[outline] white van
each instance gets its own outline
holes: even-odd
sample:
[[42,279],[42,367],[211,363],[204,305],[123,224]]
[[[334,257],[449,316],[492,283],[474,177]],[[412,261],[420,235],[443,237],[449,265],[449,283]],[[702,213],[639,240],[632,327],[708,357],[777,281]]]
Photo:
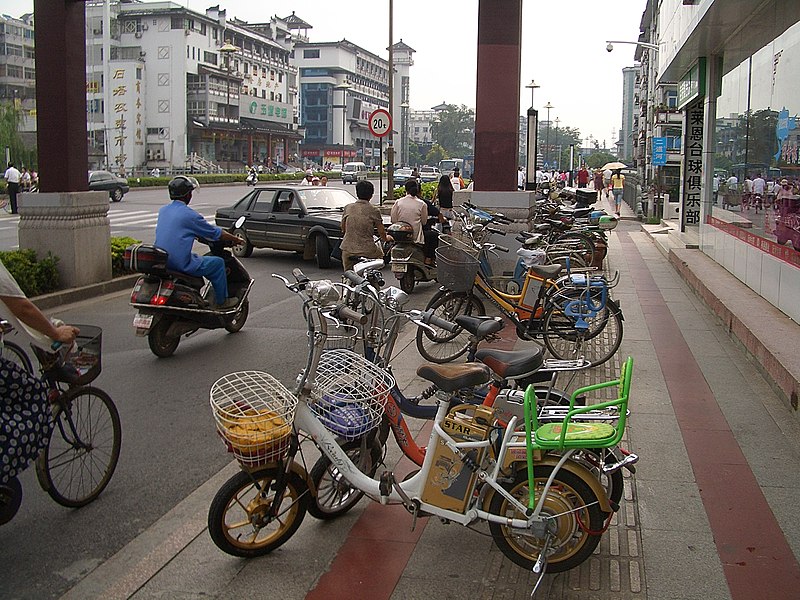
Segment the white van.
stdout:
[[348,162],[343,166],[342,173],[342,183],[355,183],[361,180],[366,180],[367,178],[368,169],[364,162]]

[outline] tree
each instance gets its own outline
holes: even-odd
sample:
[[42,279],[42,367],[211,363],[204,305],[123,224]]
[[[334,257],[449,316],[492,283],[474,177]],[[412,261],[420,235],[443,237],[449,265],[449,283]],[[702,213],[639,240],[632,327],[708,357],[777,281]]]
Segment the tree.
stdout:
[[466,106],[447,105],[446,109],[437,113],[437,120],[431,124],[431,135],[438,145],[442,147],[450,157],[461,157],[472,152],[475,121],[474,111]]
[[615,156],[609,153],[605,152],[594,152],[585,159],[587,166],[592,169],[596,169],[601,167],[605,164],[609,162],[613,162],[617,160]]
[[433,144],[432,148],[428,153],[425,158],[425,163],[431,165],[437,165],[440,161],[451,157],[449,155],[440,144]]
[[25,166],[34,166],[33,161],[37,155],[35,149],[27,149],[18,131],[19,125],[22,119],[21,110],[15,106],[12,102],[0,102],[0,152],[4,152],[5,148],[9,147],[11,159],[18,167]]

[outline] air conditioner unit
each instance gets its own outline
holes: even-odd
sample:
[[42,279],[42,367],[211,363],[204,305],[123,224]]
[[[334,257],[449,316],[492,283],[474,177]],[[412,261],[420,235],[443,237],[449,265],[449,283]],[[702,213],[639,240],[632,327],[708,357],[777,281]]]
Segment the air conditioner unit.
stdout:
[[185,35],[188,36],[190,35],[191,31],[189,29],[185,29]]
[[149,29],[149,26],[145,23],[144,22],[141,26],[141,28],[144,32],[145,31]]
[[143,35],[141,31],[136,31],[135,33],[135,37],[138,38],[142,38]]

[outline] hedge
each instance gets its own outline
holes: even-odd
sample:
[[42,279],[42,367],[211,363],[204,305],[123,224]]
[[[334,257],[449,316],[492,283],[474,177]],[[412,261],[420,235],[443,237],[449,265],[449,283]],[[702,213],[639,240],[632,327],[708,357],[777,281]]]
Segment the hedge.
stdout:
[[34,250],[26,249],[0,252],[0,259],[28,298],[55,291],[59,288],[59,275],[57,269],[58,258],[49,253],[46,257],[38,261]]
[[134,272],[124,267],[124,251],[128,246],[142,242],[130,237],[111,237],[111,244],[112,270],[112,277],[119,277]]

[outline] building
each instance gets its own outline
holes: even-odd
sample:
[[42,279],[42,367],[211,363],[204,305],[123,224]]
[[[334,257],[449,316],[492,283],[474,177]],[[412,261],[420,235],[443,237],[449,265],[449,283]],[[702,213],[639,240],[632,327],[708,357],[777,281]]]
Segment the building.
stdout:
[[7,101],[14,102],[23,117],[19,127],[24,140],[32,145],[35,141],[35,44],[33,14],[26,14],[17,19],[0,13],[0,102]]
[[765,179],[797,179],[800,169],[797,117],[800,112],[800,94],[796,93],[800,74],[800,4],[795,0],[767,0],[755,4],[726,0],[666,0],[658,4],[651,41],[659,47],[653,70],[658,84],[677,82],[676,108],[683,112],[682,168],[680,183],[680,221],[682,230],[698,238],[701,250],[794,320],[800,320],[800,306],[793,291],[800,288],[800,201],[787,198],[765,216],[765,211],[745,202],[737,192],[714,192],[714,173],[736,173],[753,178],[759,171]]
[[357,159],[371,165],[378,165],[381,149],[381,140],[372,135],[369,129],[369,116],[376,109],[385,108],[394,116],[399,114],[401,123],[393,122],[393,131],[403,134],[395,141],[395,149],[398,160],[407,150],[408,128],[403,132],[397,128],[409,122],[408,103],[410,85],[409,69],[413,62],[411,56],[414,51],[402,42],[394,45],[395,78],[393,82],[393,110],[389,103],[389,61],[345,39],[337,42],[322,42],[300,41],[295,48],[294,61],[300,72],[301,121],[305,129],[305,139],[302,150],[302,159],[321,165],[328,163],[338,164]]
[[635,116],[635,112],[637,107],[636,100],[636,94],[639,81],[639,66],[624,68],[622,72],[623,76],[622,126],[619,133],[619,149],[617,154],[621,161],[632,165],[633,155],[633,145]]

